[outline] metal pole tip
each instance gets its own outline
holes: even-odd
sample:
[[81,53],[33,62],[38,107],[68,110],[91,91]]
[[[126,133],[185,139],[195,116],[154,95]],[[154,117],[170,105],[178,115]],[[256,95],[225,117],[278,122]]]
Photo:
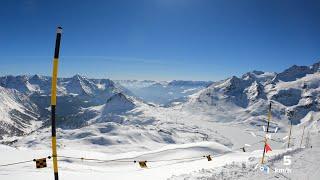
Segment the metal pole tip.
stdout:
[[62,27],[58,26],[60,27],[57,27],[57,33],[60,33],[61,35],[62,31]]

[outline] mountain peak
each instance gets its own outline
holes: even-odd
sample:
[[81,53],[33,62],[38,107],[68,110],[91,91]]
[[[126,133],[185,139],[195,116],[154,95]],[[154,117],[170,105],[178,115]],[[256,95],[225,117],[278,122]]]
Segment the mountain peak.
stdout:
[[42,76],[40,75],[36,74],[34,75],[29,78],[29,82],[31,83],[36,82],[40,82],[45,81],[48,79],[44,76]]
[[115,112],[124,112],[132,109],[136,106],[132,99],[127,97],[127,96],[120,92],[121,93],[117,93],[112,96],[107,100],[103,111],[104,113]]
[[238,83],[242,80],[236,76],[232,76],[229,80],[230,84],[240,84]]
[[299,78],[301,78],[307,75],[308,74],[312,74],[313,72],[313,71],[310,67],[306,66],[300,66],[294,65],[289,68],[285,70],[277,75],[277,79],[287,82],[289,81],[293,81]]
[[264,72],[262,71],[253,70],[252,73],[258,75],[264,74]]
[[37,79],[41,79],[41,76],[37,74],[33,75],[31,78]]
[[314,72],[320,72],[320,61],[316,63],[314,63],[311,67],[311,68],[313,71]]
[[244,74],[245,75],[261,75],[265,73],[266,72],[255,70],[251,71],[250,71]]
[[69,93],[80,94],[92,95],[95,89],[97,89],[96,85],[88,79],[85,77],[78,74],[75,74],[68,83],[66,87],[66,88]]
[[82,81],[82,80],[86,79],[86,77],[79,74],[75,74],[72,78],[73,80]]
[[0,78],[0,85],[6,88],[15,89],[23,93],[30,92],[28,78],[27,76],[23,75],[15,76],[9,75]]

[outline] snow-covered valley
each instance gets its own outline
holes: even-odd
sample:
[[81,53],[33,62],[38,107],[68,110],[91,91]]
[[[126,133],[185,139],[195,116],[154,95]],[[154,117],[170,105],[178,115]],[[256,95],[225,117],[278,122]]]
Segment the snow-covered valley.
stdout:
[[[170,82],[134,81],[114,81],[107,79],[90,79],[79,75],[69,78],[62,78],[58,80],[57,130],[58,156],[61,179],[170,179],[263,179],[272,178],[315,179],[319,176],[303,176],[303,171],[295,166],[309,166],[309,169],[319,170],[320,165],[316,161],[320,154],[319,149],[320,116],[319,112],[320,96],[320,79],[319,62],[310,66],[294,66],[280,73],[270,73],[258,71],[249,72],[240,77],[233,77],[215,82],[174,81]],[[50,93],[51,77],[36,76],[8,76],[0,77],[0,103],[1,121],[0,132],[1,152],[0,165],[51,156],[50,102]],[[293,156],[292,174],[283,176],[278,174],[264,174],[258,169],[252,168],[260,161],[263,149],[263,143],[267,122],[268,108],[270,101],[272,105],[270,131],[272,137],[269,143],[273,150],[267,154],[271,166],[281,166],[283,154],[289,154]],[[33,161],[6,167],[0,167],[0,179],[47,179],[52,176],[51,160],[48,160],[48,169],[36,169]],[[293,125],[290,146],[293,150],[286,149],[291,121]],[[147,161],[148,169],[141,169],[135,161]],[[299,147],[304,128],[305,133],[302,148]],[[212,161],[207,161],[206,155],[212,155]],[[148,95],[140,96],[148,91]],[[156,88],[162,89],[155,93]],[[243,146],[247,152],[242,151]]]

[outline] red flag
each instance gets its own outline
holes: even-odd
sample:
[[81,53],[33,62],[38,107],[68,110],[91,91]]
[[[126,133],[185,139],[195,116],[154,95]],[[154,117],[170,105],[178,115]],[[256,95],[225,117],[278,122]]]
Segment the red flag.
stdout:
[[268,153],[268,151],[272,151],[271,147],[267,144],[266,143],[265,152]]

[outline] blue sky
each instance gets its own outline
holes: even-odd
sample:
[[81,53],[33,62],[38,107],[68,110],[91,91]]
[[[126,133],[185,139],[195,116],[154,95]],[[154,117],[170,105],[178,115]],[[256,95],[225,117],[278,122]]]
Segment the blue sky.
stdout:
[[320,59],[320,1],[316,0],[169,0],[59,0],[52,1],[39,0],[0,0],[0,74],[35,74],[50,75],[54,46],[56,25],[60,25],[64,28],[61,47],[59,76],[69,77],[77,73],[92,77],[119,79],[143,79],[166,80],[176,79],[207,80],[217,80],[255,70],[274,71],[278,72],[294,64],[303,65],[309,65]]

